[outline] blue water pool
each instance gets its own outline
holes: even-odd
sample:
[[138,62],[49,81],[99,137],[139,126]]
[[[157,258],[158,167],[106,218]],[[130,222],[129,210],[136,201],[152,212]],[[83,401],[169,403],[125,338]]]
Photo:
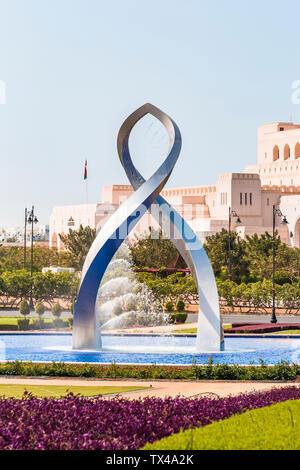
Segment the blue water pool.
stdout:
[[110,363],[114,361],[118,363],[153,364],[189,364],[196,360],[200,364],[205,364],[212,355],[214,362],[234,364],[259,364],[261,359],[268,364],[274,364],[282,360],[300,363],[300,338],[248,338],[235,337],[225,338],[225,351],[216,353],[210,352],[195,352],[195,337],[181,336],[155,336],[107,335],[103,336],[103,351],[75,351],[71,349],[72,338],[70,334],[0,334],[0,360],[43,361],[83,362],[98,363]]

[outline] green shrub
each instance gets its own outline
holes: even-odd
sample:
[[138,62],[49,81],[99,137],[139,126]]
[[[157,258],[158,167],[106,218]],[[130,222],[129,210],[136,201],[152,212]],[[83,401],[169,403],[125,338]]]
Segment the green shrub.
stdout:
[[31,326],[30,330],[31,329],[35,330],[39,329],[43,329],[45,328],[45,324],[44,320],[40,317],[41,318],[35,319],[33,320]]
[[65,322],[59,318],[55,318],[52,323],[54,328],[59,329],[57,328],[62,328],[66,326]]
[[183,312],[185,309],[185,304],[183,300],[181,299],[179,299],[176,304],[176,310],[179,312]]
[[3,324],[1,325],[0,323],[0,331],[16,331],[18,330],[18,326],[16,323],[15,325]]
[[19,308],[19,312],[23,315],[25,316],[30,314],[30,309],[29,304],[26,300],[22,300],[20,303]]
[[176,323],[185,323],[187,319],[188,314],[186,313],[177,313],[176,316]]
[[186,313],[172,313],[171,315],[170,313],[170,318],[169,322],[173,324],[176,323],[185,323],[188,314]]
[[72,328],[73,326],[73,318],[69,318],[68,321],[69,327]]
[[[112,363],[106,364],[89,365],[89,369],[90,377],[104,378],[123,378],[146,379],[191,380],[237,380],[264,381],[277,380],[288,381],[286,380],[294,381],[300,373],[300,365],[296,364],[291,365],[284,361],[272,366],[266,366],[262,364],[259,366],[250,365],[250,366],[219,364],[214,365],[212,359],[205,365],[199,365],[195,362],[189,366],[184,367],[152,364],[153,365],[128,365]],[[13,361],[12,362],[0,363],[0,375],[48,376],[52,376],[79,377],[88,376],[84,364],[68,364],[51,362],[51,364]],[[46,323],[47,328],[53,325]]]
[[165,310],[168,312],[173,312],[174,310],[174,303],[171,301],[167,301],[165,305]]
[[42,316],[45,312],[45,305],[41,302],[37,302],[35,306],[35,312],[40,316]]
[[59,319],[61,315],[61,307],[59,303],[55,303],[52,307],[51,311],[53,315]]
[[29,330],[30,320],[26,318],[22,319],[19,319],[17,320],[18,328],[20,331],[24,331]]

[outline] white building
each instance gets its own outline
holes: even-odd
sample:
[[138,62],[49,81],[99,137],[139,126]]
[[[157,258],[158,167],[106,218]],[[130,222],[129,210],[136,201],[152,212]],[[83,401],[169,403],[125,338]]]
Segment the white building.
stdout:
[[[277,205],[288,220],[288,225],[280,225],[280,217],[276,217],[276,227],[283,242],[300,248],[300,125],[289,123],[280,122],[261,126],[258,130],[258,164],[247,166],[244,173],[220,174],[215,185],[165,189],[160,193],[192,226],[202,241],[209,235],[228,227],[229,208],[237,213],[242,223],[236,224],[236,218],[232,218],[232,229],[237,231],[242,237],[246,235],[261,234],[267,231],[272,234],[272,223],[273,205]],[[77,229],[80,224],[100,229],[109,217],[119,206],[126,199],[134,192],[130,185],[104,186],[102,193],[102,202],[98,204],[71,206],[61,206],[54,208],[50,218],[50,246],[57,246],[59,250],[63,248],[58,236],[59,232],[66,234],[70,228]],[[157,228],[157,223],[152,219],[150,214],[146,214],[136,226],[135,232],[144,233],[150,225]]]

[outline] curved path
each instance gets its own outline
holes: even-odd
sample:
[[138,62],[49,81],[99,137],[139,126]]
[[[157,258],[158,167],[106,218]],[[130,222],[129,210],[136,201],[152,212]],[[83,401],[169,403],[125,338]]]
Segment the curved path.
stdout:
[[73,385],[82,386],[93,386],[97,387],[104,386],[120,386],[149,387],[149,389],[119,394],[123,397],[133,399],[147,397],[164,397],[169,396],[174,397],[180,395],[187,397],[194,396],[200,394],[199,397],[203,394],[216,394],[221,397],[229,395],[233,395],[255,391],[259,391],[293,385],[300,386],[300,385],[293,382],[253,382],[199,381],[175,381],[153,380],[116,380],[108,379],[104,380],[90,379],[42,378],[8,377],[0,377],[0,384],[15,384],[34,385],[56,385],[69,386]]

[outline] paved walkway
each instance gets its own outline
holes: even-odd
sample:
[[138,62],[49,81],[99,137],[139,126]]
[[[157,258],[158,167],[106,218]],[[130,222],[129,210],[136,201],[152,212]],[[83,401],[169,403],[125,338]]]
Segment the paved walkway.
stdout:
[[126,393],[121,396],[133,399],[143,397],[164,397],[169,396],[174,397],[180,395],[187,397],[204,394],[215,394],[221,397],[229,395],[233,395],[255,391],[267,390],[275,387],[278,388],[293,385],[300,386],[300,384],[290,383],[279,383],[274,382],[270,383],[262,382],[235,382],[201,381],[173,381],[147,380],[143,381],[139,380],[114,380],[80,379],[50,378],[36,378],[14,377],[0,377],[0,384],[15,384],[34,385],[54,385],[71,386],[71,385],[96,387],[107,386],[123,386],[144,387],[149,387],[149,389]]

